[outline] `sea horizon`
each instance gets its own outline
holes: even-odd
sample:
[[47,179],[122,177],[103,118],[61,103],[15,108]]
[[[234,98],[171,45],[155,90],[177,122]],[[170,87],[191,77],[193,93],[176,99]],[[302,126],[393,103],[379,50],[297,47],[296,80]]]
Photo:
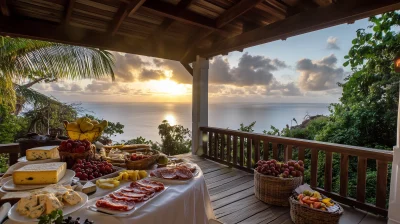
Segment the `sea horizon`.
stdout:
[[[164,103],[156,102],[73,102],[85,110],[81,115],[87,113],[112,122],[119,122],[124,125],[124,133],[110,137],[113,141],[118,142],[135,138],[141,136],[149,140],[160,142],[157,126],[164,120],[168,120],[172,125],[179,124],[191,130],[191,102],[168,102]],[[238,102],[234,103],[230,102],[225,102],[221,103],[209,103],[209,126],[223,128],[238,129],[241,123],[248,125],[255,120],[254,133],[262,133],[263,130],[270,130],[271,125],[281,130],[287,125],[292,126],[296,125],[293,118],[300,124],[304,119],[307,114],[311,116],[318,115],[329,115],[328,107],[331,103],[270,103]]]

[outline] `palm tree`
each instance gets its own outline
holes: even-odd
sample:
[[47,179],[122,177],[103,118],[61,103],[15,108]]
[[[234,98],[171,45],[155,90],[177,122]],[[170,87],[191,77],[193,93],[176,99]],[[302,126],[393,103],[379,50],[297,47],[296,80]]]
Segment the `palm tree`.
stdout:
[[[64,78],[73,79],[96,78],[107,76],[111,76],[112,80],[115,78],[113,73],[114,59],[112,54],[107,51],[94,48],[75,46],[57,43],[19,38],[0,37],[0,105],[11,106],[18,114],[26,100],[27,102],[44,102],[48,103],[54,100],[36,92],[30,89],[31,86],[42,81],[49,82]],[[17,83],[29,82],[23,85]]]

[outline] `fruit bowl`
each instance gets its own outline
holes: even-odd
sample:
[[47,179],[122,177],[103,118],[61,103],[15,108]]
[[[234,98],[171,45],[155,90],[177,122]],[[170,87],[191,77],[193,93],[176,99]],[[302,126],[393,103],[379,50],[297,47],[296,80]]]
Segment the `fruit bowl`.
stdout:
[[91,130],[89,131],[83,132],[78,128],[80,127],[73,127],[72,123],[70,123],[67,121],[63,121],[65,129],[69,138],[73,140],[83,140],[87,139],[88,141],[93,142],[97,140],[102,134],[104,129],[99,127],[95,127]]

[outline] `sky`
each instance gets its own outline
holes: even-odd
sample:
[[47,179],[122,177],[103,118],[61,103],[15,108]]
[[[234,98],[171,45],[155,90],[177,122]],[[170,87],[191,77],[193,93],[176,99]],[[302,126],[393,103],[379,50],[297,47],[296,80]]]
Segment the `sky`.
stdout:
[[[344,58],[351,46],[351,42],[356,36],[356,29],[368,27],[369,23],[366,18],[352,24],[345,24],[277,41],[245,49],[241,52],[232,52],[224,56],[217,56],[210,59],[209,78],[209,102],[213,103],[228,102],[248,102],[323,103],[330,103],[337,102],[342,93],[337,84],[350,74],[350,68],[342,66]],[[179,62],[130,54],[112,52],[115,57],[115,70],[116,79],[113,83],[110,77],[106,77],[96,80],[62,80],[52,83],[41,83],[34,86],[37,91],[56,98],[64,102],[191,102],[191,89],[192,77]]]

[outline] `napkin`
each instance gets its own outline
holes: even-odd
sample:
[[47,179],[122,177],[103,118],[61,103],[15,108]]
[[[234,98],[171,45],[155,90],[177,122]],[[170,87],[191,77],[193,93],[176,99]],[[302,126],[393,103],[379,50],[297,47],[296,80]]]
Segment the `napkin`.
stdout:
[[4,203],[0,208],[0,223],[2,223],[2,222],[7,216],[8,212],[11,208],[11,204],[7,202],[8,203]]

